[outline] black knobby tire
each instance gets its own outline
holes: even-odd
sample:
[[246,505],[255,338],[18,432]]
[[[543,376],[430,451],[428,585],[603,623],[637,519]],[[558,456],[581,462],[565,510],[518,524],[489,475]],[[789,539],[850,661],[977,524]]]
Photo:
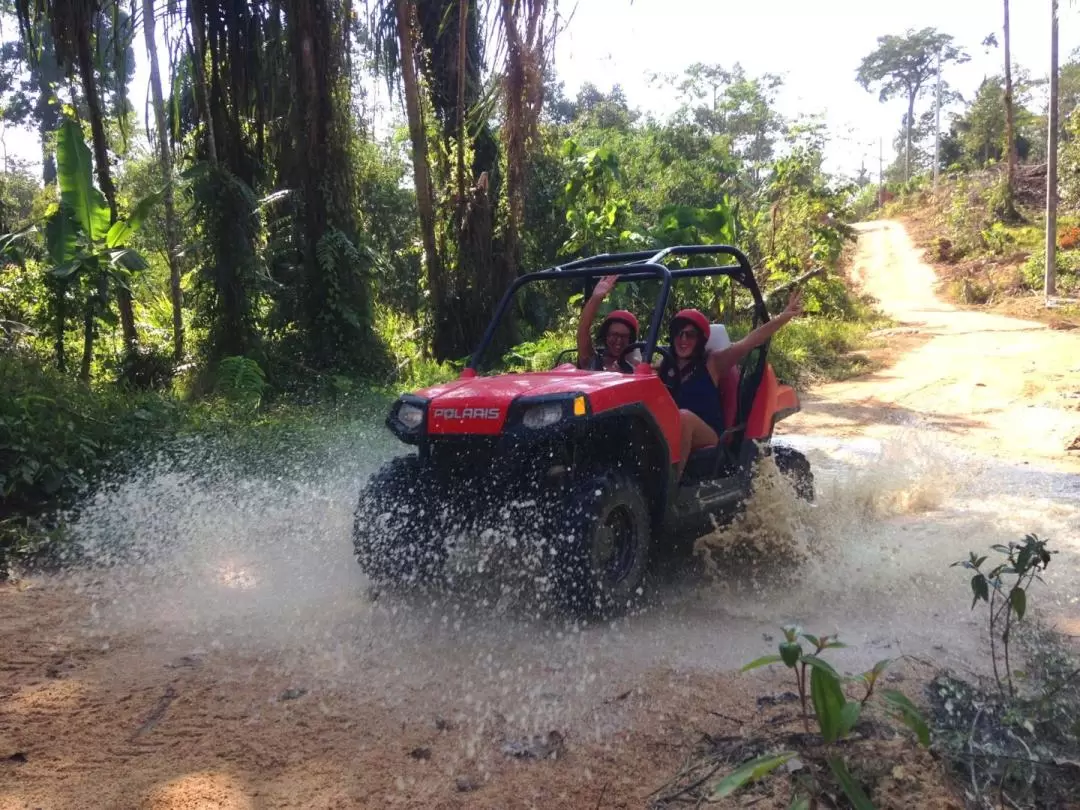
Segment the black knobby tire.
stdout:
[[636,604],[642,596],[644,580],[652,548],[651,518],[648,503],[637,479],[607,472],[585,480],[571,488],[565,516],[562,553],[558,555],[556,581],[563,600],[573,611],[587,615],[606,615],[620,612]]
[[447,554],[442,531],[442,506],[434,477],[425,471],[419,457],[403,456],[392,460],[372,476],[362,490],[354,513],[353,536],[354,550],[362,569],[374,582],[407,586],[433,583],[442,575]]
[[798,497],[809,502],[813,502],[815,496],[814,477],[809,460],[800,452],[790,447],[782,446],[774,446],[772,450],[774,461],[778,469],[790,482],[795,492]]

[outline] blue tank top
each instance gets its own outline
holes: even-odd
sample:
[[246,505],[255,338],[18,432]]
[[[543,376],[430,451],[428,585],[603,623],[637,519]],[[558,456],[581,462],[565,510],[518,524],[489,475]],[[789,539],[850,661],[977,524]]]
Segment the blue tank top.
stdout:
[[689,376],[680,382],[678,369],[674,367],[667,369],[664,380],[679,408],[694,413],[715,430],[718,436],[723,433],[724,428],[720,405],[719,391],[712,378],[704,362],[697,362]]

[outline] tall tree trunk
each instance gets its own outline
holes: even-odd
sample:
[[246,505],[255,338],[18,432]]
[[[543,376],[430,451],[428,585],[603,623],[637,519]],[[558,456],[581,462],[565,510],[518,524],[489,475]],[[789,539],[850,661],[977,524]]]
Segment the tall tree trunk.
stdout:
[[355,237],[349,144],[352,136],[347,85],[342,80],[346,47],[340,6],[326,0],[291,0],[285,3],[287,38],[292,60],[293,91],[296,97],[291,120],[292,148],[299,154],[290,164],[291,186],[299,191],[302,202],[303,226],[304,305],[302,319],[307,338],[310,359],[316,368],[359,369],[358,360],[371,345],[368,290],[347,250]]
[[[506,139],[508,215],[506,238],[506,248],[508,276],[512,278],[517,275],[521,258],[521,232],[525,216],[526,180],[529,145],[535,135],[543,102],[544,49],[545,40],[543,23],[547,4],[546,0],[534,0],[525,4],[509,0],[502,0],[502,16],[507,42],[506,71],[506,123],[504,130]],[[526,17],[524,31],[517,25],[522,16]],[[716,90],[714,86],[714,108],[716,103]]]
[[96,266],[91,281],[94,285],[94,289],[89,293],[84,316],[84,340],[83,353],[80,371],[80,378],[84,383],[89,383],[93,358],[93,352],[96,334],[96,320],[99,310],[103,307],[108,295],[108,277],[105,271]]
[[187,5],[192,35],[192,60],[194,71],[195,92],[201,118],[206,129],[207,153],[211,164],[217,167],[218,161],[212,111],[209,96],[209,89],[205,69],[207,49],[204,12],[201,0],[191,0]]
[[[397,24],[402,78],[411,143],[418,212],[430,288],[435,312],[440,313],[444,296],[441,260],[436,247],[434,197],[431,184],[426,135],[421,117],[420,96],[414,61],[414,44],[410,3],[406,0],[396,0]],[[436,331],[441,328],[436,322]]]
[[526,139],[525,98],[527,79],[525,62],[527,58],[514,15],[515,3],[511,0],[502,0],[502,17],[507,40],[505,91],[506,105],[505,134],[507,162],[507,186],[508,212],[506,232],[506,260],[509,275],[516,277],[521,259],[521,229],[524,218],[525,184],[525,143]]
[[84,382],[89,383],[93,356],[95,324],[95,306],[90,300],[86,306],[84,317],[84,336],[83,351],[79,378]]
[[[76,40],[78,70],[89,114],[98,183],[110,209],[110,224],[117,222],[118,216],[115,187],[112,180],[109,161],[107,136],[104,127],[103,115],[97,88],[89,28],[83,28],[78,33]],[[129,357],[133,354],[137,337],[130,289],[121,284],[116,284],[116,292],[125,356]],[[92,352],[94,302],[88,305],[86,342],[82,371],[84,378],[88,380],[90,356]],[[103,270],[98,285],[99,300],[95,306],[106,307],[108,279]]]
[[458,118],[457,139],[457,157],[458,219],[462,218],[466,202],[465,195],[466,184],[465,169],[466,111],[467,57],[467,44],[468,0],[459,0],[457,55],[458,59],[457,72],[457,114]]
[[66,295],[68,284],[68,279],[55,279],[54,301],[55,313],[55,325],[54,346],[58,371],[62,373],[66,371],[65,331],[66,327]]
[[905,152],[905,182],[909,181],[911,177],[912,128],[913,124],[915,98],[917,91],[910,92],[906,125]]
[[1016,185],[1017,157],[1011,61],[1011,38],[1009,0],[1004,0],[1004,48],[1005,70],[1005,94],[1004,99],[1006,118],[1007,182],[1006,196],[1003,213],[1006,220],[1015,221],[1018,217],[1014,202]]
[[34,111],[34,115],[38,122],[42,159],[42,178],[45,186],[55,185],[57,178],[57,165],[55,151],[54,134],[59,127],[61,116],[61,105],[57,95],[57,86],[65,77],[64,69],[58,58],[52,34],[48,27],[39,20],[36,26],[40,37],[38,57],[29,59],[30,77],[37,94]]
[[1058,164],[1059,88],[1059,37],[1058,0],[1051,0],[1051,60],[1048,114],[1048,147],[1045,248],[1046,264],[1044,280],[1044,295],[1048,299],[1056,294],[1057,209],[1058,197],[1057,181]]
[[[107,136],[104,128],[103,115],[97,88],[89,29],[83,28],[77,36],[77,59],[80,78],[90,119],[94,154],[99,186],[108,203],[110,211],[110,223],[115,223],[118,218],[115,186],[112,179],[109,161]],[[130,290],[118,283],[116,292],[125,353],[130,356],[134,351],[137,338]]]
[[[57,182],[57,165],[54,145],[51,140],[60,123],[60,105],[54,90],[39,66],[36,71],[38,84],[38,98],[35,111],[39,121],[39,131],[42,153],[42,177],[44,185],[49,186]],[[47,54],[42,58],[48,58]]]
[[172,186],[173,176],[172,154],[169,142],[165,108],[156,44],[154,6],[153,0],[143,0],[143,23],[145,42],[150,63],[151,90],[154,109],[155,123],[162,177],[164,184],[164,196],[166,243],[170,276],[170,293],[173,327],[173,358],[179,362],[183,357],[183,331],[181,277],[177,247],[178,243],[174,195]]

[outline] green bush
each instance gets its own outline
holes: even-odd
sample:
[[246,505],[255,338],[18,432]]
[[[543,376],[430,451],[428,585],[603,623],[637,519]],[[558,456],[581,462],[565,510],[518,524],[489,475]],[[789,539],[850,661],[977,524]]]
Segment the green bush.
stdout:
[[456,376],[457,370],[449,363],[441,363],[426,355],[424,348],[427,326],[421,318],[415,318],[395,311],[389,307],[379,305],[375,308],[375,328],[380,338],[386,345],[392,357],[394,367],[389,382],[409,388],[420,388],[446,381]]
[[135,447],[151,437],[172,431],[179,419],[179,407],[172,399],[160,395],[124,393],[118,389],[93,389],[39,364],[34,357],[10,353],[0,355],[0,377],[5,381],[0,393],[0,492],[3,496],[2,518],[17,512],[36,513],[43,504],[70,503],[118,453]]
[[265,374],[256,360],[240,356],[224,357],[218,364],[215,392],[232,402],[239,403],[249,407],[257,407],[261,401],[267,386]]
[[996,255],[1003,255],[1016,244],[1015,236],[1005,225],[1000,222],[993,222],[989,228],[983,230],[981,234],[982,240],[986,248],[992,253]]
[[93,389],[40,364],[33,355],[9,352],[0,355],[0,435],[0,580],[6,572],[10,552],[28,547],[34,537],[46,536],[55,528],[39,521],[52,509],[70,506],[114,465],[121,463],[139,448],[149,446],[155,439],[173,433],[182,418],[182,407],[170,397],[152,393],[134,393],[115,387]]
[[[1056,267],[1059,286],[1063,292],[1073,289],[1080,285],[1080,250],[1058,250],[1056,258]],[[1045,249],[1037,249],[1025,262],[1020,269],[1026,288],[1040,292],[1044,286],[1046,267],[1046,256]]]
[[850,206],[852,221],[856,222],[874,218],[879,209],[878,198],[880,189],[877,184],[868,184],[860,189],[854,196]]
[[802,386],[820,380],[842,380],[866,371],[869,366],[865,357],[852,353],[864,343],[873,325],[866,322],[846,321],[834,318],[804,317],[793,321],[777,333],[770,344],[769,360],[779,378]]
[[219,366],[220,396],[188,404],[170,394],[138,392],[118,385],[91,388],[42,364],[37,356],[0,351],[0,497],[0,581],[17,555],[32,554],[39,559],[60,559],[65,555],[63,526],[58,516],[95,488],[137,470],[157,455],[175,464],[195,463],[183,438],[196,436],[207,441],[200,443],[217,463],[239,474],[287,475],[299,465],[316,466],[325,462],[326,448],[332,443],[356,438],[386,413],[390,393],[340,376],[331,379],[337,393],[312,404],[279,396],[272,404],[256,402],[264,381],[256,363],[244,358],[232,358]]

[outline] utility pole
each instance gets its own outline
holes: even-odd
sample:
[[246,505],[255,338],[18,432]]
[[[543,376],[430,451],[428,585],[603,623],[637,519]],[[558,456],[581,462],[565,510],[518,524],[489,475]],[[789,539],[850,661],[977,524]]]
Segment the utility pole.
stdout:
[[1046,213],[1045,272],[1044,295],[1048,299],[1056,294],[1057,173],[1059,85],[1058,78],[1058,0],[1051,0],[1051,60],[1048,120],[1048,147]]
[[938,189],[940,166],[940,136],[941,114],[941,54],[939,49],[937,56],[937,75],[936,94],[935,117],[935,142],[933,176],[933,190],[936,195]]
[[884,205],[884,194],[883,171],[883,137],[879,137],[879,195],[878,193],[879,208]]

